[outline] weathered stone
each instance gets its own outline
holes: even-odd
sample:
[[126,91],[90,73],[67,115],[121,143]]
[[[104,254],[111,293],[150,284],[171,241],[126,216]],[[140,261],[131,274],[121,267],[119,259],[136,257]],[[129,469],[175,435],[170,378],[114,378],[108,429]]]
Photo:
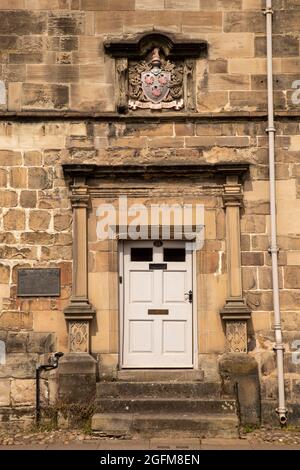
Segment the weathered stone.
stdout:
[[0,34],[6,35],[7,34],[14,35],[12,34],[20,35],[41,34],[45,32],[47,23],[47,14],[44,12],[32,12],[24,10],[10,11],[5,11],[1,10],[0,13]]
[[25,168],[21,168],[15,167],[17,168],[12,168],[10,172],[10,183],[12,187],[19,188],[26,188],[27,186],[27,169]]
[[7,283],[9,282],[10,276],[10,267],[2,264],[0,264],[0,284]]
[[236,393],[239,407],[240,416],[242,424],[260,424],[261,415],[260,392],[260,385],[258,371],[258,364],[254,358],[244,353],[230,353],[222,356],[219,361],[219,368],[225,393]]
[[7,353],[25,353],[26,351],[28,337],[28,333],[22,332],[9,332],[7,338],[6,346],[7,350]]
[[35,368],[37,360],[37,355],[32,354],[18,353],[11,353],[7,355],[6,365],[0,367],[0,377],[7,378],[5,377],[22,378],[35,378]]
[[56,36],[64,35],[62,36],[79,35],[84,34],[84,29],[85,23],[84,21],[85,17],[83,12],[71,12],[73,13],[65,12],[61,12],[57,13],[53,12],[49,13],[48,24],[48,31],[49,35]]
[[65,214],[61,213],[62,214],[56,214],[54,217],[54,229],[57,231],[61,231],[69,229],[71,225],[72,221],[72,215],[69,213]]
[[58,399],[62,400],[65,403],[91,403],[95,397],[96,389],[96,361],[89,354],[83,353],[69,353],[60,359],[60,363],[58,371]]
[[9,379],[0,379],[0,406],[10,406],[10,386],[11,380]]
[[[274,57],[285,57],[298,56],[299,52],[299,42],[298,38],[293,37],[289,35],[273,35],[273,53]],[[258,57],[266,57],[266,37],[262,36],[257,36],[255,39],[255,55]]]
[[18,200],[17,194],[16,192],[7,190],[9,191],[1,191],[0,194],[0,204],[3,208],[8,207],[13,207],[17,206],[17,198]]
[[21,191],[20,198],[20,205],[25,208],[32,208],[36,207],[37,203],[37,198],[36,191],[28,191],[24,190],[26,191]]
[[26,151],[24,154],[24,165],[27,166],[31,166],[35,167],[43,165],[42,164],[42,156],[40,152],[36,151]]
[[[24,108],[41,109],[62,109],[67,107],[69,103],[69,89],[67,86],[54,84],[53,85],[41,84],[24,83],[22,89],[23,93],[22,100],[22,104]],[[58,79],[53,81],[65,81],[62,79],[56,78]]]
[[284,268],[284,280],[285,286],[286,288],[299,289],[300,287],[300,266],[288,266]]
[[20,152],[15,152],[11,150],[0,150],[0,165],[3,166],[17,166],[22,164],[22,157]]
[[5,214],[3,218],[4,228],[8,230],[24,230],[25,226],[25,214],[23,210],[17,209],[11,209]]
[[242,265],[245,266],[260,266],[264,264],[264,257],[263,253],[257,252],[243,252],[242,255]]
[[30,212],[29,221],[29,228],[32,230],[40,231],[48,229],[51,218],[51,216],[48,211],[36,210]]
[[44,232],[39,232],[25,232],[21,234],[21,242],[26,244],[33,245],[52,245],[54,242],[54,236],[51,234]]
[[28,171],[28,187],[31,189],[45,189],[50,187],[51,185],[51,181],[49,177],[49,174],[42,168],[29,168]]
[[11,381],[11,399],[13,405],[33,405],[35,401],[35,380],[27,379],[16,379]]
[[28,336],[27,347],[27,352],[31,353],[46,354],[44,353],[54,352],[55,344],[55,339],[54,335],[50,333],[46,333],[30,332]]

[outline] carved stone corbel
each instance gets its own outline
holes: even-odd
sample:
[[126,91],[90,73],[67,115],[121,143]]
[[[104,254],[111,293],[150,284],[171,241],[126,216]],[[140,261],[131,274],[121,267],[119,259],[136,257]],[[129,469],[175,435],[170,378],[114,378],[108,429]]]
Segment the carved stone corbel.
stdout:
[[238,180],[238,176],[228,176],[223,189],[223,202],[226,213],[226,238],[227,256],[228,278],[228,295],[225,306],[220,313],[222,318],[225,322],[227,346],[226,347],[226,352],[247,352],[247,322],[251,315],[251,311],[247,306],[243,297],[241,264],[240,229],[240,210],[243,198],[242,187]]

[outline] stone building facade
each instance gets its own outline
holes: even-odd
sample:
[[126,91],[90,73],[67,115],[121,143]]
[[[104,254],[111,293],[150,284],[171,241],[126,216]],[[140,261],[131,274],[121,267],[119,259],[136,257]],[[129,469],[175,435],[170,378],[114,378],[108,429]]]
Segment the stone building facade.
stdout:
[[[267,116],[265,1],[255,0],[0,0],[1,73],[0,92],[0,208],[0,339],[5,350],[0,367],[1,424],[33,421],[35,402],[35,368],[56,350],[64,353],[57,370],[43,375],[41,395],[44,405],[60,402],[94,401],[96,382],[147,381],[147,368],[152,380],[177,381],[176,373],[185,375],[187,382],[220,385],[223,392],[234,383],[241,384],[239,398],[253,422],[264,420],[276,422],[277,374],[274,341],[271,262]],[[276,138],[276,174],[280,296],[285,354],[285,385],[290,421],[300,423],[300,366],[296,350],[300,339],[300,180],[299,15],[299,0],[274,0],[274,87]],[[99,236],[100,208],[106,204],[119,210],[120,196],[126,196],[128,205],[143,204],[149,211],[152,204],[202,205],[204,209],[204,243],[180,260],[187,239],[176,240],[174,221],[167,241],[160,234],[145,241],[128,241],[128,228],[117,222],[113,239],[105,240]],[[59,268],[59,295],[43,296],[31,289],[31,295],[22,296],[20,271],[31,269]],[[161,83],[160,95],[150,100],[141,74],[149,72],[155,79],[154,65],[164,71],[167,84]],[[153,289],[162,289],[167,308],[152,299]],[[134,302],[143,306],[142,318],[136,317],[131,308]],[[174,304],[183,310],[169,322]],[[154,345],[156,337],[162,337],[162,344]],[[171,97],[170,80],[175,82]],[[191,289],[194,299],[185,296]]]

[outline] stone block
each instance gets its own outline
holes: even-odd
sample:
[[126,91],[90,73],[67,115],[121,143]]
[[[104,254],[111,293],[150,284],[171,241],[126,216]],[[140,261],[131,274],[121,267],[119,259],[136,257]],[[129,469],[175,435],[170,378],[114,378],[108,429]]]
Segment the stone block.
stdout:
[[51,216],[49,212],[44,210],[34,210],[30,212],[29,217],[29,228],[32,230],[38,231],[47,230],[49,227]]
[[263,215],[251,215],[247,216],[247,215],[242,217],[241,222],[241,229],[242,233],[265,233],[266,229],[266,223],[265,216]]
[[36,191],[29,191],[25,190],[20,192],[20,203],[21,207],[26,208],[32,208],[36,207],[37,203],[37,198]]
[[27,170],[26,168],[22,168],[16,167],[17,168],[12,168],[10,172],[10,183],[11,187],[16,188],[26,188],[27,186]]
[[[27,81],[31,82],[50,83],[73,83],[79,81],[79,69],[78,65],[63,65],[65,64],[53,65],[42,64],[40,65],[27,65]],[[36,93],[37,88],[32,88],[32,93]],[[53,87],[52,89],[53,93],[55,90]],[[26,89],[30,91],[30,87]],[[61,90],[58,87],[57,91]]]
[[[295,37],[288,35],[273,35],[273,57],[291,57],[299,55],[299,39]],[[266,57],[266,36],[257,36],[255,39],[255,55],[258,57]]]
[[43,165],[42,164],[42,154],[38,151],[25,151],[24,154],[24,165],[27,166],[31,166],[35,167]]
[[23,36],[24,35],[28,35],[41,34],[46,31],[47,23],[47,16],[46,12],[32,12],[24,10],[10,11],[6,11],[0,10],[0,34],[20,35],[21,32]]
[[258,370],[258,365],[254,357],[252,357],[244,353],[228,353],[220,357],[219,364],[219,369],[222,381],[223,391],[228,394],[236,394],[239,408],[241,422],[243,425],[250,424],[260,425],[261,414],[260,395],[260,386]]
[[85,30],[85,17],[83,12],[65,12],[50,12],[48,18],[48,34],[51,36],[73,36],[80,35],[84,34]]
[[192,14],[185,10],[182,14],[182,32],[190,34],[205,33],[214,33],[222,31],[222,12],[216,11],[195,12]]
[[0,196],[0,205],[2,208],[6,208],[13,207],[17,206],[17,198],[18,200],[17,194],[16,192],[8,190],[4,191],[1,191]]
[[210,60],[219,59],[224,59],[225,56],[226,59],[235,58],[241,59],[246,58],[254,58],[254,39],[253,34],[249,33],[239,33],[229,32],[226,34],[210,34],[208,38],[210,45]]
[[0,379],[0,407],[5,406],[10,406],[11,401],[10,398],[10,386],[11,380],[9,379]]
[[0,150],[0,166],[17,166],[22,164],[22,156],[20,152],[16,152],[11,150]]
[[42,84],[24,83],[22,87],[22,105],[24,108],[45,109],[60,109],[68,107],[69,101],[69,90],[68,86],[55,84],[51,85]]
[[65,403],[84,403],[88,404],[93,402],[96,392],[96,361],[88,353],[68,353],[61,358],[59,363],[57,381],[58,379],[58,399]]
[[27,379],[16,379],[11,381],[11,397],[12,405],[33,405],[35,401],[35,380]]
[[28,169],[28,187],[31,189],[46,189],[50,187],[51,187],[51,182],[49,172],[48,172],[42,168],[35,168],[33,167]]
[[264,14],[263,16],[260,10],[258,11],[254,11],[232,12],[224,13],[224,32],[229,33],[238,33],[245,32],[264,33],[266,27]]
[[21,332],[8,332],[6,343],[6,347],[7,353],[25,353],[27,348],[28,334],[29,333]]
[[4,228],[7,230],[24,230],[25,226],[25,215],[24,210],[16,209],[11,209],[4,215],[3,220]]
[[243,252],[242,255],[242,265],[245,266],[262,266],[264,263],[264,257],[263,253],[257,252]]
[[54,217],[54,228],[56,231],[60,231],[67,230],[70,228],[72,221],[72,214],[68,213],[64,213],[56,214]]
[[242,280],[243,290],[246,290],[257,289],[257,275],[256,268],[250,267],[244,267],[242,270]]
[[284,268],[284,282],[285,288],[298,289],[300,288],[300,266],[288,266]]
[[30,353],[34,353],[43,354],[56,351],[55,350],[55,335],[51,333],[50,333],[29,332],[28,336],[27,347],[27,352]]
[[0,284],[9,283],[10,277],[10,267],[8,266],[3,265],[5,264],[0,264]]
[[35,378],[35,373],[36,365],[38,358],[37,354],[19,353],[11,353],[7,354],[6,361],[5,365],[0,367],[0,378],[8,378],[10,377],[15,378]]

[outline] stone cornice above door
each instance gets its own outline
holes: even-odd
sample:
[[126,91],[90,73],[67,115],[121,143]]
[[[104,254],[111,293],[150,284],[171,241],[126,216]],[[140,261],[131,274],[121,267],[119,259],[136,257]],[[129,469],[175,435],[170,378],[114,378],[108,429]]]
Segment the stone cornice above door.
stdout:
[[134,179],[132,178],[145,179],[166,178],[179,177],[183,179],[193,179],[200,176],[205,176],[209,178],[216,177],[220,177],[226,179],[227,176],[236,176],[243,179],[249,169],[249,163],[211,164],[186,163],[176,164],[150,164],[110,165],[82,164],[64,163],[63,168],[64,174],[72,178],[78,177],[108,179],[126,178]]

